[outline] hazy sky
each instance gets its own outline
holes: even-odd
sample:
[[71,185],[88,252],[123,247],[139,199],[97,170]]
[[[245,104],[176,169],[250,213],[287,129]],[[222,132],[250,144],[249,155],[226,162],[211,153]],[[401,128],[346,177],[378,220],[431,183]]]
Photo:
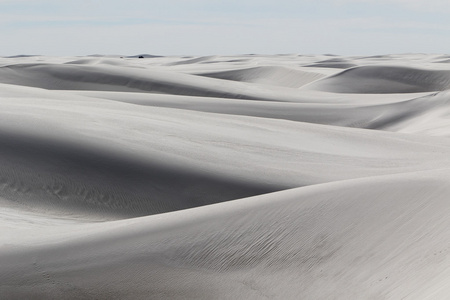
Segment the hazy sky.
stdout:
[[127,55],[144,53],[164,55],[197,55],[259,53],[264,54],[292,53],[307,54],[379,54],[416,52],[433,53],[450,53],[450,2],[446,0],[242,0],[168,0],[164,1],[146,0],[111,0],[107,1],[87,0],[36,0],[0,0],[0,56],[22,54],[62,55],[115,54]]

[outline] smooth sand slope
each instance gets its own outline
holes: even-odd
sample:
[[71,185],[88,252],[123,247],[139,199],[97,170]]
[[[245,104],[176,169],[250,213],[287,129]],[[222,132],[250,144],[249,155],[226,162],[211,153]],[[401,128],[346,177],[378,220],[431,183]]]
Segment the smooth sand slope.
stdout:
[[267,56],[257,55],[190,57],[157,57],[144,54],[145,58],[108,56],[74,57],[19,56],[0,59],[0,299],[445,299],[450,293],[450,220],[450,139],[450,68],[442,55],[392,55],[367,57],[309,56],[289,55]]

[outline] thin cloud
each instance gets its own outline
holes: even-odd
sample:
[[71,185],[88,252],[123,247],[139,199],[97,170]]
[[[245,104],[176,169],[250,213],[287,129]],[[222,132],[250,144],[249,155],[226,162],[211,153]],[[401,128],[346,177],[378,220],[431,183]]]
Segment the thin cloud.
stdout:
[[[0,55],[13,55],[19,53],[36,53],[57,55],[102,53],[109,52],[130,54],[147,52],[161,54],[188,54],[289,53],[379,54],[398,52],[446,52],[450,47],[447,37],[449,32],[450,23],[443,13],[440,18],[434,18],[436,14],[422,13],[420,6],[437,7],[445,2],[437,0],[422,1],[388,0],[331,0],[317,1],[311,0],[274,2],[265,0],[258,2],[254,0],[244,1],[231,0],[226,2],[216,0],[168,1],[150,1],[137,0],[130,6],[128,2],[111,0],[107,6],[96,0],[82,2],[70,0],[64,2],[51,0],[37,2],[33,1],[0,0],[0,34],[7,43],[2,47]],[[414,34],[422,34],[422,38],[414,38]]]
[[367,3],[386,6],[386,9],[389,9],[389,5],[399,5],[405,9],[426,12],[441,11],[439,12],[446,11],[450,11],[450,6],[448,0],[331,0],[332,3],[343,5],[349,5],[357,3]]

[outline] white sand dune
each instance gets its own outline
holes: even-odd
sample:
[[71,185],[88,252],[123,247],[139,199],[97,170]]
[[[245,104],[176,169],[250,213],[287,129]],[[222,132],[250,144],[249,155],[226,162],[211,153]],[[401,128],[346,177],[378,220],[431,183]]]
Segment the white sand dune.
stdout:
[[386,55],[371,57],[303,56],[293,55],[255,55],[198,57],[116,56],[62,57],[23,56],[0,58],[0,299],[445,299],[450,293],[450,240],[449,227],[450,161],[450,71],[441,55]]
[[[164,107],[215,113],[259,117],[338,126],[391,130],[392,131],[404,129],[406,121],[430,114],[433,110],[444,111],[449,97],[445,91],[440,94],[432,93],[423,93],[411,95],[393,94],[388,96],[370,95],[365,95],[363,102],[360,95],[346,94],[345,95],[304,93],[298,103],[286,102],[258,101],[244,101],[233,99],[187,96],[181,95],[169,95],[117,92],[93,91],[73,92],[80,95],[96,98],[105,99],[145,106]],[[435,121],[428,126],[437,126]],[[416,124],[413,120],[410,124]],[[399,126],[395,124],[403,124]]]
[[343,58],[331,58],[333,59],[328,59],[316,62],[307,66],[307,67],[324,68],[330,68],[347,69],[358,66],[353,62],[355,61],[349,61]]
[[194,64],[201,63],[205,63],[210,62],[215,58],[217,58],[217,56],[206,56],[202,57],[198,57],[192,58],[190,57],[184,60],[181,60],[174,62],[166,64],[170,66],[177,65]]
[[271,101],[294,101],[301,97],[299,91],[295,89],[271,88],[264,85],[250,85],[246,83],[227,81],[182,73],[150,68],[149,69],[127,68],[112,65],[110,59],[107,64],[94,65],[90,59],[88,63],[77,64],[72,61],[67,64],[16,64],[0,67],[0,83],[19,85],[42,88],[52,90],[90,90],[136,92],[148,92],[180,95],[205,96],[221,98],[270,100]]
[[449,293],[447,256],[449,251],[448,218],[448,170],[352,180],[302,188],[157,216],[83,226],[66,225],[59,230],[70,230],[72,238],[60,232],[44,244],[19,248],[15,246],[6,247],[0,279],[8,284],[3,286],[3,296],[41,298],[132,299],[141,298],[164,299],[182,299],[186,298],[209,299],[219,296],[225,299],[248,298],[297,298],[300,294],[310,299],[333,298],[408,298],[422,299],[426,296],[445,297]]
[[406,67],[380,66],[365,66],[348,69],[338,74],[322,80],[310,86],[320,90],[339,93],[375,93],[379,94],[400,93],[408,93],[442,91],[450,88],[450,71],[446,70],[432,70],[418,69]]
[[198,74],[200,75],[213,78],[236,81],[240,81],[271,85],[276,85],[294,88],[298,88],[323,77],[325,75],[311,72],[307,72],[291,69],[285,67],[266,66],[262,67],[257,67],[245,69],[227,71],[212,73]]

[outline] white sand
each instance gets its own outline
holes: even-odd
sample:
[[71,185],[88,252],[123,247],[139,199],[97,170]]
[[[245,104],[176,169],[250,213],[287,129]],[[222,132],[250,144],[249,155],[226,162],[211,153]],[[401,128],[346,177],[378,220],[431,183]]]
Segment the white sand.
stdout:
[[254,55],[194,57],[39,57],[0,58],[0,299],[445,299],[450,293],[450,90],[450,71],[447,56],[410,54],[367,57],[309,56],[288,55],[270,56]]

